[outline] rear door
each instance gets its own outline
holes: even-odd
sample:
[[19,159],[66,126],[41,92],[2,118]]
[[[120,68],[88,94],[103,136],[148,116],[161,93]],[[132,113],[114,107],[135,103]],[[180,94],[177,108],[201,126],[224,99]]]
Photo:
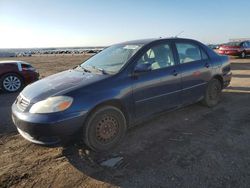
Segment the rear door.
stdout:
[[175,43],[176,45],[177,54],[179,61],[180,70],[181,72],[182,90],[181,97],[182,95],[183,104],[190,104],[199,100],[204,96],[205,91],[207,83],[210,80],[212,75],[211,70],[211,64],[207,54],[206,53],[198,44],[191,41],[181,41]]
[[133,73],[137,76],[133,76],[133,97],[134,101],[135,111],[136,118],[142,118],[150,114],[173,108],[181,104],[181,100],[180,96],[181,90],[181,79],[178,68],[174,59],[172,48],[170,43],[162,43],[160,44],[156,44],[149,48],[145,52],[136,63],[135,68],[144,64],[145,65],[150,66],[150,70],[145,72],[137,73]]

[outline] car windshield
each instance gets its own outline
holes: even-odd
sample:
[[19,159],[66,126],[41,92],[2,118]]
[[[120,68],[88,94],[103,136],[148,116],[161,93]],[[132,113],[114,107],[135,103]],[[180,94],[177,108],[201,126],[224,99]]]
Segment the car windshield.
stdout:
[[101,52],[92,57],[80,65],[82,68],[89,71],[94,69],[103,72],[103,73],[114,74],[120,71],[121,69],[126,63],[142,46],[142,44],[117,44],[119,45],[114,45],[105,49]]
[[224,45],[228,46],[240,46],[241,44],[241,42],[230,42]]

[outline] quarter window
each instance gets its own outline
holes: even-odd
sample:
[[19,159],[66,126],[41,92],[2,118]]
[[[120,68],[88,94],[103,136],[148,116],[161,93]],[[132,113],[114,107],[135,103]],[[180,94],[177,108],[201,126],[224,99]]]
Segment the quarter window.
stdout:
[[243,45],[244,48],[247,48],[248,44],[247,46],[247,42],[244,42]]
[[147,64],[153,70],[161,69],[164,68],[172,66],[174,66],[174,60],[172,51],[169,45],[170,44],[160,44],[162,45],[157,45],[151,48],[144,54],[142,56],[139,60],[137,64],[137,66],[140,66],[142,64]]
[[187,43],[177,43],[176,46],[178,53],[181,65],[182,64],[187,63],[195,61],[200,61],[198,60],[206,59],[208,58],[205,52],[200,50],[199,46],[193,44]]
[[208,59],[208,57],[206,53],[205,54],[204,50],[200,49],[202,58],[204,60]]
[[246,47],[249,48],[250,48],[250,41],[246,42]]

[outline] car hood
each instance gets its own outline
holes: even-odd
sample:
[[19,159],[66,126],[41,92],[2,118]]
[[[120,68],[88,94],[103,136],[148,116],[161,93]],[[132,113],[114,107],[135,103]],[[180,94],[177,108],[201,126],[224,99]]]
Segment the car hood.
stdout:
[[77,88],[82,87],[103,79],[107,77],[109,75],[102,75],[90,73],[86,73],[81,71],[73,70],[67,70],[69,71],[64,71],[47,77],[25,87],[21,94],[24,98],[28,100],[32,103],[47,99],[49,97],[57,95],[62,95]]

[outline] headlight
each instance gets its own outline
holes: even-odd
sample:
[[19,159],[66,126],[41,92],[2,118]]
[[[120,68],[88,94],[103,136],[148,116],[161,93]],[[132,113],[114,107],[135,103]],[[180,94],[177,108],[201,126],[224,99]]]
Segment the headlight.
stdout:
[[38,102],[33,105],[29,111],[31,113],[50,113],[63,111],[69,108],[71,105],[73,101],[73,98],[66,96],[54,96],[56,97],[51,97],[45,100]]

